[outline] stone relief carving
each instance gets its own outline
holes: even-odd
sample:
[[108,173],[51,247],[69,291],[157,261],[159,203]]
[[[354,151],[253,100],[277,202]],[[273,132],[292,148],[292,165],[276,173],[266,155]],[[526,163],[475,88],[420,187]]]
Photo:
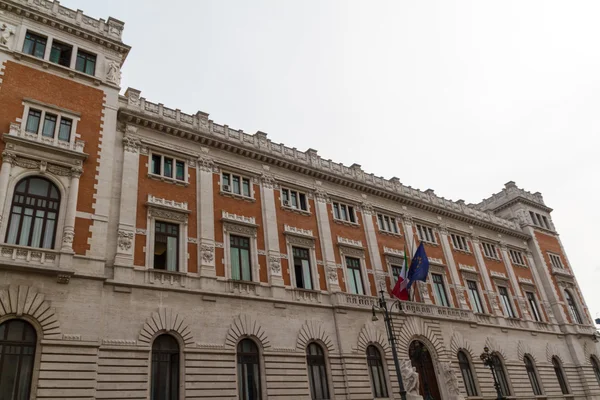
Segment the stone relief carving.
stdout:
[[66,245],[72,246],[74,238],[74,232],[71,230],[65,230],[63,234],[63,244]]
[[276,184],[274,176],[270,174],[265,173],[261,173],[260,180],[264,188],[275,188]]
[[322,189],[317,187],[314,192],[315,199],[319,202],[326,203],[330,201],[329,197],[326,191]]
[[151,207],[150,206],[149,211],[150,216],[157,218],[163,218],[175,221],[183,222],[183,223],[187,224],[188,220],[188,215],[184,213],[180,213],[178,212],[159,209]]
[[449,362],[442,362],[440,363],[444,378],[446,387],[449,393],[456,396],[460,395],[458,380],[455,372],[452,366],[452,362],[448,361]]
[[0,45],[3,46],[7,46],[8,48],[9,42],[10,40],[11,42],[11,37],[15,35],[14,29],[13,29],[3,22],[0,26]]
[[106,79],[108,82],[113,83],[117,85],[120,85],[121,81],[121,73],[119,64],[115,61],[109,61],[107,64],[107,68]]
[[281,266],[280,259],[276,257],[270,257],[269,261],[270,265],[271,271],[273,274],[280,274],[281,270]]
[[352,256],[356,257],[363,258],[365,257],[365,253],[364,250],[353,248],[342,246],[340,246],[340,252],[344,255]]
[[416,368],[412,366],[411,360],[403,360],[400,367],[404,385],[407,394],[418,395],[417,388],[419,381],[419,376],[417,372],[416,373]]
[[141,143],[139,139],[139,138],[131,136],[132,135],[125,135],[123,139],[124,150],[127,152],[136,153],[138,153]]
[[257,228],[243,225],[240,225],[233,223],[224,222],[224,229],[228,232],[230,232],[237,233],[254,237],[256,237],[257,233]]
[[327,269],[327,276],[330,283],[333,283],[338,284],[338,274],[337,267],[333,266],[328,266]]
[[211,263],[214,259],[214,247],[213,247],[209,245],[202,245],[201,248],[201,254],[202,260],[206,263]]
[[118,230],[118,245],[120,250],[125,251],[129,251],[131,248],[134,234],[135,233],[122,230]]
[[315,242],[313,239],[303,238],[295,236],[288,236],[287,238],[287,242],[292,245],[295,245],[303,247],[314,248],[315,246]]

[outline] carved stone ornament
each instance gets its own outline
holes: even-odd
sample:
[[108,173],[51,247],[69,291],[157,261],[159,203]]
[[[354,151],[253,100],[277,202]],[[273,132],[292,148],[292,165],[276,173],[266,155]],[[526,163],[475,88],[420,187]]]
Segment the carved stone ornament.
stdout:
[[214,259],[214,247],[209,245],[202,245],[201,248],[201,255],[203,262],[208,263],[212,263]]
[[315,246],[315,240],[307,238],[297,237],[299,236],[288,235],[286,239],[289,244],[301,247],[314,248]]
[[141,143],[139,139],[139,138],[129,135],[125,135],[123,139],[123,143],[124,149],[126,152],[137,153],[139,152],[140,145]]
[[12,36],[16,35],[15,34],[14,30],[6,24],[2,23],[0,26],[0,46],[8,46]]
[[366,214],[366,215],[370,215],[374,214],[374,211],[373,204],[368,202],[363,202],[361,205],[362,212]]
[[255,227],[247,226],[228,222],[224,222],[224,227],[225,231],[234,233],[238,233],[244,235],[255,237],[257,236],[257,228]]
[[3,151],[2,154],[2,162],[4,163],[8,163],[15,166],[16,156],[14,153],[8,151]]
[[198,160],[197,164],[199,168],[202,171],[214,173],[215,165],[214,161],[210,158],[206,156],[201,156]]
[[418,395],[417,388],[419,381],[419,376],[417,372],[416,373],[416,368],[412,366],[411,360],[402,360],[400,368],[403,381],[407,394]]
[[280,274],[281,270],[281,266],[280,259],[276,257],[270,257],[269,260],[270,267],[273,274]]
[[63,244],[67,245],[72,246],[74,238],[74,231],[72,230],[65,230],[63,233]]
[[341,254],[347,256],[363,258],[365,257],[365,253],[364,250],[343,246],[341,245],[339,246]]
[[121,73],[119,64],[115,61],[110,61],[108,62],[107,63],[107,67],[106,80],[111,83],[118,85],[120,85],[121,81]]
[[188,223],[188,216],[186,213],[182,213],[174,211],[165,210],[151,207],[149,209],[149,215],[156,218],[182,222],[186,224]]
[[328,195],[325,190],[324,190],[321,188],[315,188],[314,196],[317,201],[323,203],[328,203],[330,200]]
[[267,188],[271,188],[271,189],[276,187],[276,182],[274,176],[270,174],[264,173],[262,173],[260,178],[261,184],[262,182],[263,187]]
[[135,233],[122,230],[118,230],[118,245],[120,250],[125,251],[129,251],[131,248],[134,235],[134,234]]
[[338,282],[338,274],[337,267],[333,266],[328,266],[327,269],[327,276],[330,283],[334,283],[337,284]]
[[447,388],[449,393],[456,396],[460,395],[458,380],[455,373],[454,369],[452,367],[452,362],[448,361],[449,362],[442,362],[440,363],[444,378],[446,388]]

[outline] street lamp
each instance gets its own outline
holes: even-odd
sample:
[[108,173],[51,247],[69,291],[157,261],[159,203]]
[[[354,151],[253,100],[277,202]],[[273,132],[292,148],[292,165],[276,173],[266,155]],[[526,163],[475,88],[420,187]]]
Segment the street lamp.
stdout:
[[494,386],[497,394],[497,400],[502,400],[504,399],[501,392],[500,385],[497,379],[496,372],[496,365],[494,360],[494,356],[489,352],[489,348],[486,346],[483,352],[480,357],[483,362],[485,366],[489,367],[492,373],[493,378],[494,382]]
[[[378,300],[378,306],[374,305],[372,307],[372,321],[377,321],[376,310],[383,311],[385,324],[389,342],[391,347],[398,381],[400,390],[400,395],[402,400],[406,400],[406,391],[404,387],[395,342],[395,337],[392,326],[392,319],[387,307],[387,303],[384,296],[383,287],[380,291],[380,296]],[[400,311],[401,309],[400,301],[395,301],[390,308],[390,310],[396,305]]]

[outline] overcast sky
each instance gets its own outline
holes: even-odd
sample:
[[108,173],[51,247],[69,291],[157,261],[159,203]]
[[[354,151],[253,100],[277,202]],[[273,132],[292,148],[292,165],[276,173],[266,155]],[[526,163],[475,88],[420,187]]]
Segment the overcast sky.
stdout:
[[594,318],[600,311],[600,258],[593,250],[600,245],[598,200],[600,196],[599,170],[600,118],[600,54],[598,50],[600,1],[469,1],[227,0],[169,1],[131,0],[62,0],[62,4],[98,18],[112,16],[125,22],[124,41],[133,47],[123,70],[123,90],[129,86],[140,90],[145,98],[188,113],[204,110],[216,122],[251,133],[262,130],[274,141],[301,149],[316,148],[321,156],[349,165],[359,163],[365,171],[389,178],[397,175],[403,183],[424,190],[430,188],[446,198],[474,203],[500,190],[510,179],[531,192],[541,191],[548,206],[555,209],[552,215]]

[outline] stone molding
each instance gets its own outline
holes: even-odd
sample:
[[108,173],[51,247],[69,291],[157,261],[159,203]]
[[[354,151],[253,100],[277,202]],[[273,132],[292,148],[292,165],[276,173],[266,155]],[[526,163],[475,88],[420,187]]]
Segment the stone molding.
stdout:
[[287,234],[296,235],[309,238],[314,239],[313,231],[311,230],[304,229],[295,227],[285,224],[284,227],[284,232],[282,233]]
[[499,345],[495,338],[491,337],[487,337],[486,340],[485,345],[489,348],[491,352],[495,352],[501,355],[505,363],[508,360],[507,353],[504,349],[504,348]]
[[33,287],[21,285],[17,286],[11,285],[7,289],[0,291],[0,318],[13,315],[16,317],[28,316],[37,322],[41,328],[44,339],[62,339],[60,325],[55,310],[50,307],[50,303],[46,301],[44,295],[36,291]]
[[366,323],[363,327],[359,333],[356,347],[354,351],[364,355],[368,346],[372,344],[377,344],[384,352],[387,358],[391,356],[391,349],[388,343],[387,336],[378,329],[372,324]]
[[559,349],[555,344],[550,344],[552,343],[548,342],[546,344],[546,359],[548,363],[552,363],[552,358],[554,357],[558,358],[562,365],[564,365],[565,361],[565,360],[561,353]]
[[459,351],[462,350],[467,352],[473,361],[477,358],[469,342],[465,340],[464,336],[458,331],[454,331],[450,341],[451,357],[456,357]]
[[162,333],[169,333],[174,332],[178,334],[186,347],[192,346],[194,342],[193,336],[189,327],[183,316],[182,316],[172,309],[168,308],[160,308],[158,311],[153,313],[145,322],[139,334],[138,342],[144,344],[151,345],[156,336]]
[[398,351],[402,354],[408,354],[410,343],[416,339],[423,341],[427,346],[428,342],[433,347],[432,358],[435,359],[445,358],[446,354],[446,349],[443,342],[443,338],[429,325],[438,324],[440,323],[436,321],[430,321],[417,317],[408,317],[398,335]]
[[522,341],[520,340],[517,345],[517,356],[519,360],[519,361],[523,362],[524,361],[524,357],[526,354],[531,356],[532,357],[534,362],[537,364],[538,360],[530,344]]
[[299,352],[306,352],[307,345],[312,341],[318,341],[324,345],[330,353],[335,351],[335,346],[328,332],[324,330],[322,323],[315,321],[305,321],[298,334],[296,345],[296,350]]
[[238,315],[233,321],[227,333],[225,343],[225,347],[229,349],[235,350],[240,339],[246,337],[251,337],[257,340],[262,345],[262,349],[265,350],[271,347],[269,339],[261,324],[255,321],[249,315]]

